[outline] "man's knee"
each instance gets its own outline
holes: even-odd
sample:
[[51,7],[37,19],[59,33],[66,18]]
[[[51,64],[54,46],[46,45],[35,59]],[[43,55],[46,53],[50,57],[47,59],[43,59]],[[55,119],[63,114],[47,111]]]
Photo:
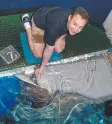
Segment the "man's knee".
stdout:
[[37,51],[33,51],[33,55],[36,57],[41,58],[42,56],[42,52]]
[[55,44],[55,48],[56,52],[60,52],[59,53],[63,51],[65,48],[65,44],[66,46],[65,42],[65,38],[61,38],[63,37],[61,36],[56,40]]
[[59,48],[55,48],[55,50],[57,53],[61,53],[63,51]]
[[39,57],[39,58],[42,57],[43,52],[45,45],[46,44],[34,43],[33,44],[33,52],[34,56]]
[[59,53],[60,53],[65,49],[65,45],[62,45],[62,46],[58,44],[56,44],[55,47],[55,51]]

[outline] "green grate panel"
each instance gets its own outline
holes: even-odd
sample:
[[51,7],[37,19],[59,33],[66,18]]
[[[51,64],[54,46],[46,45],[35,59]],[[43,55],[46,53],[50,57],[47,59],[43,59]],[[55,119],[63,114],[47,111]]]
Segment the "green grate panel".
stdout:
[[65,58],[69,57],[76,56],[89,53],[98,51],[107,49],[111,47],[111,46],[110,42],[105,33],[105,32],[97,27],[90,24],[88,24],[83,30],[82,32],[73,36],[69,35],[66,38],[66,48],[62,53],[62,54],[64,57]]
[[[72,36],[68,35],[66,39],[66,44],[67,44],[66,48],[62,53],[65,59],[66,58],[83,54],[94,52],[106,49],[107,49],[112,46],[111,45],[108,39],[103,31],[95,26],[88,24],[81,33],[77,34],[78,35]],[[20,58],[11,64],[7,65],[0,57],[0,71],[2,71],[17,68],[25,66],[27,66],[24,55],[21,43],[20,42],[20,32],[24,30],[23,29],[21,25],[20,14],[15,14],[17,15],[0,16],[0,50],[1,50],[7,47],[7,46],[12,45],[19,53],[21,55]],[[31,12],[30,14],[32,14]]]
[[11,64],[7,65],[9,64],[6,64],[0,57],[0,71],[8,70],[11,69],[21,67],[26,65],[25,59],[24,56],[22,47],[20,41],[20,32],[22,29],[20,25],[21,25],[20,18],[20,14],[16,14],[18,15],[1,16],[0,19],[0,50],[1,50],[9,46],[10,45],[11,45],[19,52],[20,56],[20,58]]

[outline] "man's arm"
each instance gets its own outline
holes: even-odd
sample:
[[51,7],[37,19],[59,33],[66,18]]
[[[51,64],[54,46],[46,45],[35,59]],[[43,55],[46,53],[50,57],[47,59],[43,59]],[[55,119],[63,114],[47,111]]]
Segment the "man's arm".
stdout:
[[[43,69],[49,60],[53,52],[54,48],[54,46],[49,46],[51,45],[46,44],[46,46],[43,52],[43,56],[41,66],[40,64],[40,68],[42,68]],[[59,41],[60,39],[60,44],[62,40],[66,38],[65,37],[68,35],[66,34],[61,36],[60,35]]]
[[54,48],[54,46],[49,46],[47,43],[46,46],[43,52],[42,61],[42,62],[39,68],[37,69],[36,69],[35,73],[39,76],[41,76],[42,73],[50,58],[53,52]]
[[40,66],[40,68],[42,68],[43,69],[46,65],[50,58],[53,52],[54,48],[54,46],[49,46],[47,43],[46,46],[43,52],[42,62]]

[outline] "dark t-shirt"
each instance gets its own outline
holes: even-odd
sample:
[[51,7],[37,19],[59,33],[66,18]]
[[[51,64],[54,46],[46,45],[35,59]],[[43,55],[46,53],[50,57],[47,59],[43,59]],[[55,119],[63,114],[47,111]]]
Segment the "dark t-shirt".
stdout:
[[71,11],[70,9],[58,7],[44,7],[42,8],[41,8],[35,12],[33,17],[34,21],[34,22],[38,28],[39,28],[43,29],[45,33],[44,36],[44,43],[45,41],[48,45],[53,46],[55,43],[56,39],[62,35],[66,34],[68,33],[67,28],[67,21],[69,14],[70,16]]

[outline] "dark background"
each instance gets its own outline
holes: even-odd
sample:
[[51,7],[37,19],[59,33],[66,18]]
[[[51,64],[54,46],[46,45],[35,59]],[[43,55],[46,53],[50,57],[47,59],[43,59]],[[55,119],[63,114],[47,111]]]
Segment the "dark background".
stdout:
[[8,10],[21,8],[25,8],[39,6],[54,4],[59,5],[65,7],[69,7],[71,8],[81,6],[87,9],[87,10],[89,14],[92,19],[100,24],[102,24],[112,8],[112,0],[2,0],[0,4],[0,10]]

